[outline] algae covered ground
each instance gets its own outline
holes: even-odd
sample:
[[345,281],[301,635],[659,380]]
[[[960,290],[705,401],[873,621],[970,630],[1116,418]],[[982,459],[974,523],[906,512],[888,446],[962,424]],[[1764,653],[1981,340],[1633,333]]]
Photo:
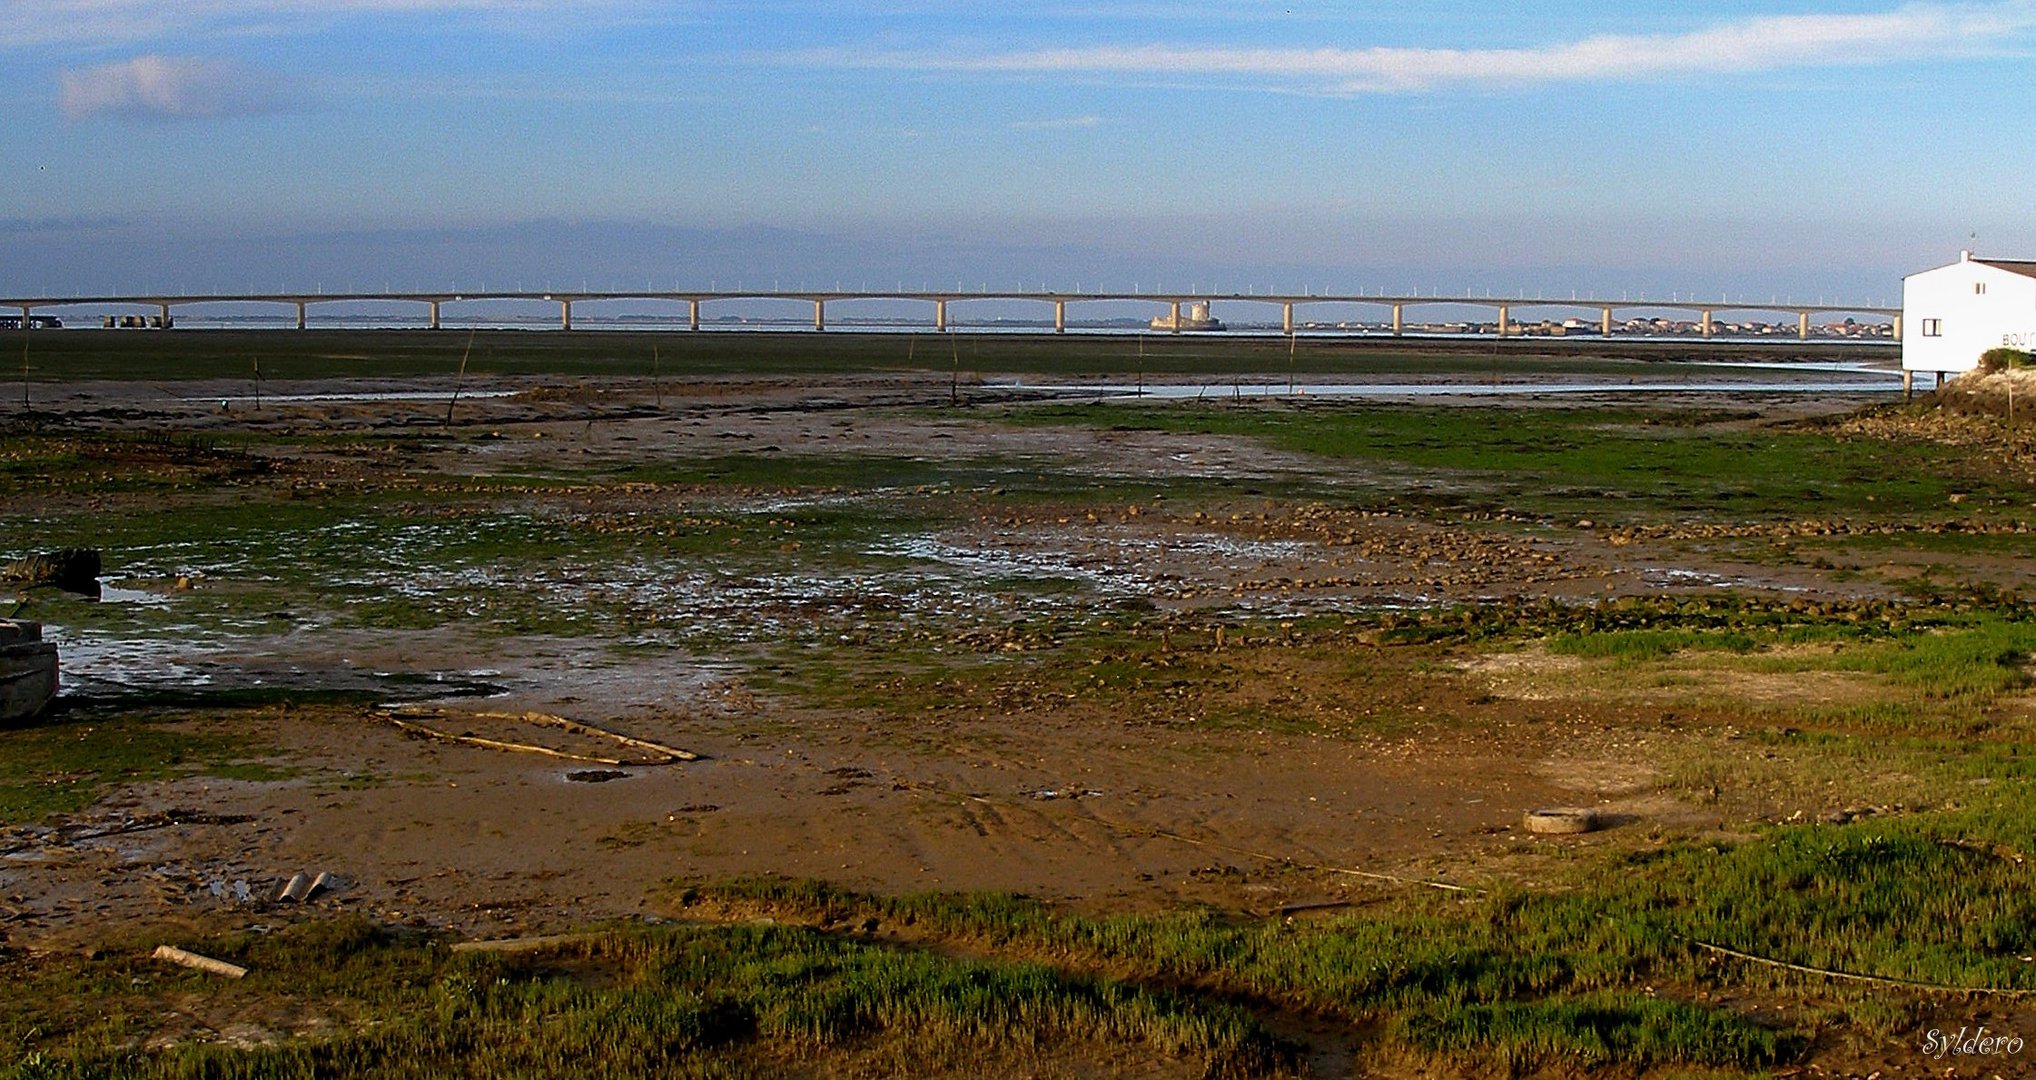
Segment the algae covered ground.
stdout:
[[[106,553],[100,597],[27,589],[19,606],[65,648],[67,693],[53,712],[0,734],[0,970],[25,991],[0,1001],[6,1075],[1018,1075],[1593,1076],[2018,1075],[2035,1052],[1930,1056],[1930,1032],[2036,1036],[2032,586],[2036,477],[2025,432],[1935,399],[1621,394],[1616,360],[1550,357],[1508,371],[1508,379],[1605,364],[1603,392],[1474,404],[1318,399],[1099,400],[967,384],[923,358],[894,371],[660,375],[539,363],[475,375],[464,398],[243,401],[214,383],[48,382],[0,436],[1,557],[82,544]],[[561,715],[700,753],[692,763],[591,765],[617,747],[528,720]],[[1490,359],[1371,356],[1373,376],[1448,383]],[[1606,827],[1577,837],[1527,833],[1524,812],[1587,805]],[[150,960],[164,942],[249,967],[235,982]],[[336,882],[307,905],[269,900],[282,877],[322,868]],[[406,715],[494,746],[418,737],[389,721]],[[1061,356],[1058,371],[1122,365],[1115,356]]]

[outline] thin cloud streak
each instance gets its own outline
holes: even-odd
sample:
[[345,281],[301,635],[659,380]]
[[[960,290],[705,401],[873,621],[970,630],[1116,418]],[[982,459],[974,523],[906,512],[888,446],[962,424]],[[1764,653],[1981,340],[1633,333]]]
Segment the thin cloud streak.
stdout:
[[1103,122],[1101,117],[1093,115],[1071,117],[1022,120],[1012,122],[1009,126],[1016,130],[1038,131],[1069,130],[1099,127]]
[[256,115],[281,111],[288,106],[283,82],[275,75],[229,60],[208,57],[150,54],[119,62],[62,72],[59,77],[59,105],[66,119],[77,121],[101,114],[154,119],[183,120]]
[[1634,81],[1679,76],[1902,62],[1975,54],[2005,47],[2036,26],[2036,1],[2013,0],[1989,5],[1911,5],[1880,14],[1758,16],[1681,34],[1592,36],[1571,42],[1534,48],[1450,49],[1400,47],[1287,49],[1244,49],[1187,45],[1115,46],[1045,49],[967,57],[900,54],[869,55],[833,50],[804,54],[809,61],[837,66],[907,68],[974,73],[1256,77],[1278,86],[1344,94],[1417,92],[1463,86],[1522,86],[1563,82]]
[[113,46],[183,34],[217,34],[277,36],[321,28],[351,17],[436,16],[456,17],[518,32],[555,29],[563,17],[576,26],[657,19],[679,21],[694,9],[693,4],[661,5],[645,0],[583,0],[562,16],[560,6],[544,0],[187,0],[171,4],[152,0],[18,0],[8,6],[9,33],[0,37],[0,50],[55,44]]

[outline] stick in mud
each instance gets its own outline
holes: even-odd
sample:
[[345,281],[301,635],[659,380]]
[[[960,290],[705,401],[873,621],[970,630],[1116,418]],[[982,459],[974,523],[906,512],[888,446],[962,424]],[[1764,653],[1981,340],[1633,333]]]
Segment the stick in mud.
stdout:
[[470,336],[460,363],[452,395],[448,402],[448,408],[445,422],[446,426],[450,426],[453,420],[453,410],[458,398],[477,329],[470,329]]

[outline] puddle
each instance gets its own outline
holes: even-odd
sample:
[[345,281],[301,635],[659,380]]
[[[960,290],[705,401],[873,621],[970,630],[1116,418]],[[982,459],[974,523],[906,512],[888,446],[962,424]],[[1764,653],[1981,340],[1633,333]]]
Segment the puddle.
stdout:
[[1045,396],[1121,398],[1163,400],[1292,397],[1421,398],[1502,397],[1595,394],[1779,394],[1900,393],[1900,379],[1869,370],[1856,380],[1793,381],[1709,380],[1642,382],[1516,382],[1485,384],[1410,383],[1212,384],[1190,385],[1168,384],[1138,386],[1130,384],[1057,385],[986,384],[985,389],[1036,393]]
[[[396,402],[413,401],[445,401],[455,396],[452,390],[432,391],[378,391],[245,395],[180,399],[195,404],[218,403],[241,404],[352,403],[386,401]],[[457,392],[460,399],[478,399],[511,397],[522,391],[504,390],[479,391],[463,390]]]

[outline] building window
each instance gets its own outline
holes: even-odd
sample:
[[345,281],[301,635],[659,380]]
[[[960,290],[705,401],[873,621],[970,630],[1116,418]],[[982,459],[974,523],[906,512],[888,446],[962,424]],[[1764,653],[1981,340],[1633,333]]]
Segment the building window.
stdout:
[[1922,319],[1921,326],[1922,337],[1936,337],[1941,336],[1941,319],[1937,318]]
[[1986,291],[1986,284],[1983,282],[1975,282],[1975,295],[1984,295]]

